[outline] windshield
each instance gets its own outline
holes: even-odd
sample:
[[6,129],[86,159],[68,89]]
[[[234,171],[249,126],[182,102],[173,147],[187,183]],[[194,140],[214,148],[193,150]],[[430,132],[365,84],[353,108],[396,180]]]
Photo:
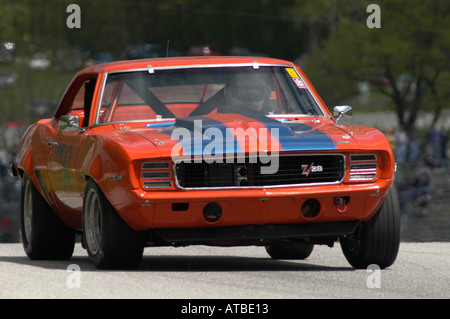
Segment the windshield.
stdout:
[[264,66],[257,69],[250,67],[217,67],[156,70],[152,73],[145,71],[137,71],[108,74],[103,90],[100,107],[97,117],[97,123],[132,121],[153,120],[220,113],[235,113],[244,115],[257,114],[262,115],[299,114],[317,116],[324,115],[302,80],[293,68]]

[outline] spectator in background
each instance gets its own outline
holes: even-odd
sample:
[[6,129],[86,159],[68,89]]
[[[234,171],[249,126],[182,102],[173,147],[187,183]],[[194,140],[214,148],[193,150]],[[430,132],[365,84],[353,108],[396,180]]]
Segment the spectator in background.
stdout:
[[426,164],[432,168],[434,168],[439,167],[441,158],[440,151],[441,153],[440,133],[437,127],[436,123],[434,123],[430,129],[430,130],[427,137],[426,152]]
[[397,130],[395,134],[396,136],[396,160],[398,164],[403,164],[406,160],[407,149],[408,143],[408,137],[402,125]]
[[442,128],[440,134],[440,148],[441,162],[441,166],[447,167],[447,146],[449,138],[449,135],[448,130],[443,127]]
[[411,125],[408,130],[407,132],[408,140],[408,162],[414,163],[416,161],[419,154],[419,150],[416,139],[416,134],[414,125]]

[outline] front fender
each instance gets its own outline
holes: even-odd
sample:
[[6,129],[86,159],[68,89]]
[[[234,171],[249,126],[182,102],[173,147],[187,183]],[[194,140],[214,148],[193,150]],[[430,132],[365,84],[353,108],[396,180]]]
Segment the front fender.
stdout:
[[22,138],[12,165],[16,175],[21,179],[23,178],[23,174],[27,174],[38,189],[38,190],[42,191],[35,174],[33,170],[44,168],[46,167],[48,157],[48,153],[44,151],[48,149],[48,142],[54,135],[54,129],[48,120],[42,120],[28,127]]
[[[85,177],[93,179],[101,189],[109,201],[114,206],[129,202],[128,191],[139,187],[139,182],[133,165],[133,161],[142,158],[155,156],[155,152],[159,153],[154,145],[143,139],[138,143],[132,143],[111,137],[99,136],[93,136],[87,138],[82,149],[83,155],[79,156],[83,162],[81,166],[84,173]],[[85,185],[82,185],[82,189],[84,193]]]

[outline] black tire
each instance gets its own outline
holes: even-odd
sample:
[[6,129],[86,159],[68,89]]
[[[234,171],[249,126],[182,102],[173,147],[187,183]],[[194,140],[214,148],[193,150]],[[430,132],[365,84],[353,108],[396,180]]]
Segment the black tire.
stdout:
[[91,260],[97,268],[104,269],[133,269],[138,267],[142,258],[144,245],[141,234],[127,225],[114,209],[96,183],[89,179],[86,187],[83,208],[83,239],[85,247]]
[[281,259],[302,260],[308,258],[311,254],[315,245],[301,242],[287,241],[279,241],[267,246],[266,245],[266,250],[270,257],[274,259]]
[[353,235],[340,238],[340,242],[343,253],[350,264],[357,269],[365,269],[372,264],[376,264],[382,269],[389,267],[395,262],[398,252],[400,243],[401,221],[401,215],[398,194],[395,186],[392,186],[381,207],[371,220],[361,223]]
[[67,260],[71,258],[74,250],[75,240],[75,231],[64,224],[41,195],[32,182],[29,177],[25,175],[22,182],[21,197],[21,234],[23,246],[26,253],[29,258],[35,260]]

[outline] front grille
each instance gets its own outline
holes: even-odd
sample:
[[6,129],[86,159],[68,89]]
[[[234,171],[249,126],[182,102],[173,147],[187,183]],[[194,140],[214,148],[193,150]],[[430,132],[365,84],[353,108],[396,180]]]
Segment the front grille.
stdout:
[[210,163],[203,161],[201,163],[183,162],[176,163],[175,167],[177,183],[182,188],[202,188],[225,187],[257,187],[287,185],[304,184],[338,183],[342,181],[345,175],[345,160],[343,155],[288,155],[278,157],[278,168],[274,174],[261,174],[261,167],[274,165],[274,161],[264,164],[254,158],[246,158],[237,160],[233,163],[216,163],[218,162]]

